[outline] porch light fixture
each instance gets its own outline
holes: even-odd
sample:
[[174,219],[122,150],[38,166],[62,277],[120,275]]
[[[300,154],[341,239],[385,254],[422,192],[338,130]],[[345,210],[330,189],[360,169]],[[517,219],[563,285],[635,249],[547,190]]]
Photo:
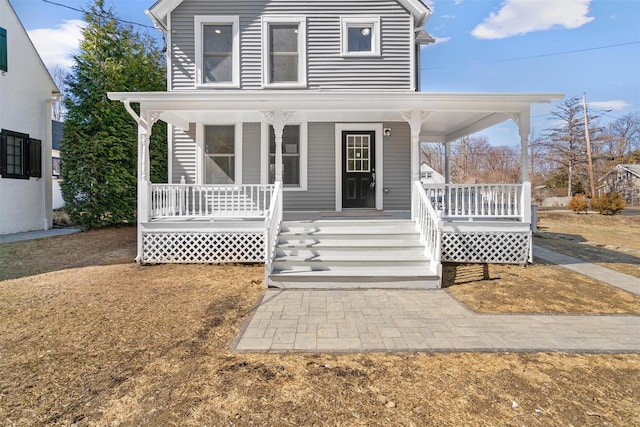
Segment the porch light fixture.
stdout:
[[384,128],[384,129],[383,133],[385,137],[390,137],[391,135],[391,129],[389,128]]

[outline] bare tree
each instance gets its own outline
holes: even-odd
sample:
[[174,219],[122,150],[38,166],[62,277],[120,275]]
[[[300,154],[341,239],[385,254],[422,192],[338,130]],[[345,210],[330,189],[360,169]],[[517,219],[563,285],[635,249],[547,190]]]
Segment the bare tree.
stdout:
[[[585,126],[581,98],[574,97],[566,100],[558,106],[558,110],[551,113],[554,127],[550,128],[540,143],[546,150],[547,160],[555,163],[558,169],[566,168],[567,178],[567,195],[571,197],[577,181],[586,182],[587,171],[586,166],[586,153]],[[594,151],[598,152],[599,130],[596,122],[597,116],[591,114],[588,119],[590,133],[594,142]]]
[[635,150],[640,150],[640,114],[636,113],[629,113],[617,119],[609,125],[604,133],[605,149],[609,157],[623,157],[628,155]]
[[[51,76],[59,90],[64,94],[65,90],[65,81],[67,77],[68,73],[64,69],[58,65],[57,65],[50,70]],[[65,112],[62,95],[59,99],[52,104],[52,119],[58,121],[63,121],[65,114]]]
[[438,143],[422,143],[421,146],[422,161],[423,161],[435,170],[444,175],[445,151],[444,144]]

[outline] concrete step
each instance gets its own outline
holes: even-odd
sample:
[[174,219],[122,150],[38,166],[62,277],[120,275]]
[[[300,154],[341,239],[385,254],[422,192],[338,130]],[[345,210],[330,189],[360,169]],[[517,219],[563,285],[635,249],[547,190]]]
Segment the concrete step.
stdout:
[[408,220],[357,220],[323,221],[287,221],[283,224],[269,281],[269,286],[288,288],[335,288],[339,289],[376,287],[383,288],[437,288],[440,284],[440,278],[436,272],[431,270],[430,262],[424,254],[424,249],[414,223]]
[[440,287],[440,277],[429,269],[428,265],[408,267],[404,266],[387,266],[380,268],[356,269],[343,266],[317,267],[307,266],[294,266],[281,270],[274,270],[274,274],[270,275],[270,286],[281,288],[326,289],[371,288],[397,288],[434,289]]

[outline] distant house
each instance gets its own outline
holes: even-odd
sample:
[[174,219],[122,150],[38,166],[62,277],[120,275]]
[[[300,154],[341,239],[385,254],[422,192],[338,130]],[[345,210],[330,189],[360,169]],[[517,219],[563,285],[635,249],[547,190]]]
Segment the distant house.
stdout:
[[423,162],[420,167],[420,180],[423,185],[428,184],[445,184],[446,180],[445,177],[430,166]]
[[597,189],[599,194],[603,194],[615,191],[620,192],[627,203],[632,206],[637,205],[640,200],[640,164],[618,164],[598,180],[599,185]]
[[52,226],[51,173],[51,105],[59,91],[8,0],[0,0],[0,205],[0,234],[47,229]]
[[52,123],[52,209],[59,209],[63,207],[64,203],[61,192],[60,183],[62,181],[61,174],[60,146],[64,132],[64,123],[59,121],[53,120]]

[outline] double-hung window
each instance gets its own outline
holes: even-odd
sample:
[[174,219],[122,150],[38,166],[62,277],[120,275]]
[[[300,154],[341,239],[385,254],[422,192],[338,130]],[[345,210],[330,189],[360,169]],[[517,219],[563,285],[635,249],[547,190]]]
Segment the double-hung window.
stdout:
[[204,159],[205,163],[204,168],[204,184],[232,184],[236,183],[236,126],[232,125],[206,125],[204,128]]
[[263,16],[263,83],[265,87],[306,87],[306,18],[293,16]]
[[356,17],[341,17],[341,48],[343,56],[380,56],[381,52],[380,45],[380,17],[360,16]]
[[195,16],[196,72],[196,86],[203,87],[239,87],[240,73],[240,59],[239,20],[238,16]]
[[8,55],[7,32],[5,28],[0,27],[0,71],[4,72],[8,71]]
[[29,138],[29,135],[21,133],[5,130],[0,131],[0,175],[5,178],[27,179],[31,177],[41,178],[41,163],[42,158],[41,151],[41,141],[36,139]]

